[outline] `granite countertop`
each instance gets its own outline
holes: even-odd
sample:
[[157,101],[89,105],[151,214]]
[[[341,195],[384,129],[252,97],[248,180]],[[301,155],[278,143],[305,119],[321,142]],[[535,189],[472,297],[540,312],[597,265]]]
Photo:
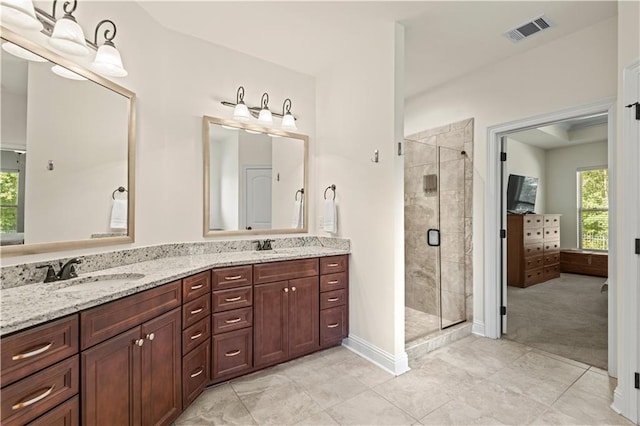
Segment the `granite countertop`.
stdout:
[[[170,257],[147,261],[80,274],[78,278],[50,283],[36,283],[0,290],[0,335],[4,335],[90,308],[111,301],[213,268],[238,265],[347,254],[350,250],[320,246],[302,246],[304,247],[278,248],[271,251],[241,251]],[[107,279],[96,282],[102,277]]]

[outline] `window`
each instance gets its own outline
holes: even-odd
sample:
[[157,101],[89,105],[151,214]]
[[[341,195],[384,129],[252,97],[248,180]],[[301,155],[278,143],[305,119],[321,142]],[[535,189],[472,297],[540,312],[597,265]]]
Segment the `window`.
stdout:
[[5,233],[13,233],[17,232],[18,224],[18,195],[19,175],[19,171],[2,171],[0,174],[0,232]]
[[596,169],[584,170],[578,171],[578,210],[579,248],[583,249],[608,251],[608,171],[605,167]]

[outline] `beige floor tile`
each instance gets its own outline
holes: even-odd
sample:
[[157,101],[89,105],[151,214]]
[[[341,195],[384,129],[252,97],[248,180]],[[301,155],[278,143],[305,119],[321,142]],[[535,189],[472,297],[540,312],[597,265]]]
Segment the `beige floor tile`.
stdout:
[[338,425],[338,423],[328,414],[324,411],[321,412],[303,420],[297,423],[296,422],[296,426],[329,426]]
[[424,425],[500,425],[504,424],[494,418],[486,414],[483,410],[479,410],[461,401],[456,400],[452,400],[432,412],[420,420],[420,423]]
[[327,412],[339,425],[412,425],[416,420],[399,409],[371,390],[368,390],[352,398],[327,410]]
[[510,366],[529,376],[543,380],[552,380],[568,386],[574,383],[581,375],[585,373],[585,369],[573,365],[535,352],[529,352],[516,360]]
[[561,412],[553,408],[551,408],[548,410],[530,424],[536,426],[561,425],[582,425],[585,423],[577,419]]
[[548,406],[552,405],[569,387],[572,383],[563,383],[549,378],[547,379],[541,378],[534,375],[527,374],[527,372],[517,367],[506,367],[485,380],[496,383],[503,387],[520,395],[525,396]]
[[349,349],[343,346],[335,346],[337,347],[330,348],[321,352],[323,358],[326,362],[331,364],[336,363],[348,361],[358,357],[358,355]]
[[368,387],[355,378],[348,375],[343,375],[335,378],[315,385],[306,389],[307,394],[324,409],[325,409],[340,403],[369,389]]
[[[586,370],[591,367],[587,364],[571,359],[549,352],[539,349],[535,348],[530,352],[538,353],[545,356],[567,363]],[[603,370],[597,369],[603,371]]]
[[378,385],[394,378],[395,376],[387,371],[367,360],[357,356],[356,358],[346,361],[335,366],[336,369],[342,374],[346,374],[357,379],[366,386],[371,387]]
[[273,368],[269,368],[252,374],[235,379],[230,382],[233,389],[240,397],[262,392],[274,386],[289,384],[293,383],[291,379],[284,374],[282,370]]
[[590,370],[580,377],[572,387],[574,389],[589,393],[603,398],[611,402],[613,400],[612,396],[617,384],[617,380],[606,375],[600,374],[599,372],[595,372],[590,369]]
[[614,412],[610,407],[609,398],[603,398],[577,389],[571,388],[554,403],[553,408],[562,413],[577,419],[585,424],[596,425],[606,424],[615,425],[632,425],[632,423],[623,417]]
[[257,424],[253,418],[241,402],[229,384],[206,389],[200,396],[175,422],[175,426],[225,425],[255,425]]
[[482,378],[487,377],[508,365],[513,359],[509,358],[505,359],[504,355],[477,348],[472,344],[465,346],[447,346],[439,349],[428,354],[421,359],[423,363],[431,359],[441,359],[456,367],[465,370],[475,377]]
[[342,374],[342,370],[338,367],[344,363],[337,362],[336,364],[314,362],[309,364],[295,364],[291,366],[285,365],[282,370],[283,374],[301,388],[308,388],[320,383],[328,381]]

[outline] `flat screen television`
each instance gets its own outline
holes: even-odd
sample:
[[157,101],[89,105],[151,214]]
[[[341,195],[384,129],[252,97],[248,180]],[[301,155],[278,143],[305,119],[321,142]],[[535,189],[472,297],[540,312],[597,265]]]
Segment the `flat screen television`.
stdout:
[[506,202],[507,206],[507,211],[510,213],[535,213],[535,205],[538,183],[538,178],[510,174],[508,181]]

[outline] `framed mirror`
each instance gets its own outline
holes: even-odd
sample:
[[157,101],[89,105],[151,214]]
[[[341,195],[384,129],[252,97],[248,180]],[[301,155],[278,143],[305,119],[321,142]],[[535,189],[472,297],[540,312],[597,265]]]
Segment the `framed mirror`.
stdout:
[[307,232],[308,214],[306,203],[308,195],[308,136],[219,118],[203,116],[204,189],[204,236],[285,234]]
[[[30,254],[116,244],[132,243],[134,239],[134,204],[135,196],[134,177],[135,131],[134,93],[43,47],[1,26],[2,31],[1,76],[2,122],[0,144],[1,167],[0,172],[0,255],[5,256]],[[51,70],[58,65],[77,79],[64,78]],[[21,56],[31,56],[30,60],[7,53],[16,46],[22,49]]]

